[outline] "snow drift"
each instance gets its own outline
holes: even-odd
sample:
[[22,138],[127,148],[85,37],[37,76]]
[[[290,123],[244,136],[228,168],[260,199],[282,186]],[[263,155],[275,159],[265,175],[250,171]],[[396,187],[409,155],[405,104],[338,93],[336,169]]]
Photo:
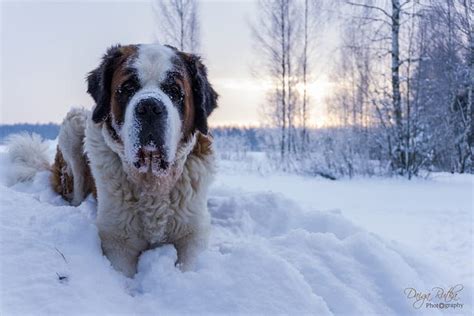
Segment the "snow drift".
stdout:
[[[7,315],[20,314],[277,314],[348,315],[404,315],[425,312],[433,315],[437,310],[415,310],[403,294],[404,287],[431,288],[433,280],[441,280],[443,272],[393,242],[389,242],[354,225],[339,212],[325,212],[300,208],[298,204],[281,195],[267,192],[249,193],[221,186],[211,189],[209,204],[213,225],[209,249],[200,256],[197,265],[193,271],[183,273],[174,266],[176,251],[171,245],[145,252],[140,258],[137,275],[130,280],[115,271],[101,251],[100,240],[94,222],[96,204],[91,197],[76,208],[69,206],[48,187],[48,171],[39,172],[31,183],[21,183],[8,188],[3,177],[9,164],[3,152],[0,156],[2,182],[0,186],[1,276],[1,313]],[[466,305],[462,312],[470,310]]]

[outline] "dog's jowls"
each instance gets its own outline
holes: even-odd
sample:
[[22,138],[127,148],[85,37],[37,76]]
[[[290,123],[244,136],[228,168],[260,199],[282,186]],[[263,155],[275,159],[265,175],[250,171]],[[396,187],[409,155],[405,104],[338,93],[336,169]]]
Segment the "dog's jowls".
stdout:
[[115,268],[128,276],[135,275],[138,256],[145,250],[164,244],[172,244],[177,248],[179,266],[185,270],[190,268],[199,251],[206,247],[211,220],[207,208],[207,191],[214,173],[215,164],[211,138],[208,134],[207,118],[216,107],[217,95],[208,81],[206,68],[197,56],[181,52],[172,47],[150,44],[111,47],[104,56],[100,65],[88,75],[88,92],[93,98],[96,104],[92,112],[76,109],[70,111],[61,125],[55,162],[51,168],[52,172],[51,181],[53,189],[74,205],[78,205],[91,193],[96,196],[98,204],[97,223],[104,253]]

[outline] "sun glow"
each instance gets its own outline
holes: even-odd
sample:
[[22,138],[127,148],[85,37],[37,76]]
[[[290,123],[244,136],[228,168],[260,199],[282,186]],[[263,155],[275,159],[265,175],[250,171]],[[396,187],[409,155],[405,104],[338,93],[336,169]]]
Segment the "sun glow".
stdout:
[[[331,91],[333,87],[333,83],[330,82],[325,75],[324,75],[306,84],[306,90],[308,95],[312,99],[317,102],[321,102],[325,100]],[[298,91],[300,95],[303,95],[305,89],[305,85],[302,83],[296,85]]]
[[[271,80],[262,79],[240,78],[217,78],[214,81],[215,85],[225,89],[247,91],[268,91],[274,88]],[[322,100],[326,98],[333,86],[333,83],[329,81],[326,75],[322,75],[317,78],[309,81],[306,85],[308,96],[316,100]],[[305,85],[301,82],[296,85],[296,89],[301,96],[303,94]]]
[[[257,110],[265,101],[265,95],[276,87],[271,80],[265,79],[258,79],[246,77],[236,78],[222,77],[211,79],[216,89],[222,97],[221,101],[223,105],[219,107],[219,114],[216,118],[219,123],[226,122],[235,122],[230,125],[254,125],[258,124]],[[324,127],[332,125],[326,114],[326,105],[327,97],[331,94],[334,89],[334,85],[324,73],[315,78],[309,78],[306,88],[309,106],[309,125],[313,127]],[[244,118],[242,111],[249,110],[251,108],[255,109],[254,114],[255,117],[250,120]],[[303,96],[305,89],[305,85],[299,82],[296,86],[296,90],[300,96]],[[236,107],[237,105],[239,110],[237,112]]]

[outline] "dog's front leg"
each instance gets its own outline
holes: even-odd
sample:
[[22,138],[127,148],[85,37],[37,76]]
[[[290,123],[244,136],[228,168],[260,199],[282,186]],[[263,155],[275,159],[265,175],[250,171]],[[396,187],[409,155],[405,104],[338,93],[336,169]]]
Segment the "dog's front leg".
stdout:
[[177,251],[178,258],[176,264],[182,271],[188,271],[193,268],[198,254],[206,248],[208,243],[208,232],[204,230],[191,233],[179,239],[173,243]]
[[127,236],[108,230],[100,230],[99,233],[101,239],[103,252],[110,261],[113,267],[128,277],[133,277],[137,271],[137,263],[139,255],[146,249],[147,245],[145,241],[133,236]]

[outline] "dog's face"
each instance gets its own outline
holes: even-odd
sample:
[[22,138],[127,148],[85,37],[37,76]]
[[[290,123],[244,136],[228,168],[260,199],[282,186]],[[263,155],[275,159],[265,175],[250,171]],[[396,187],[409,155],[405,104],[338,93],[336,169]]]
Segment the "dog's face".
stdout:
[[91,118],[96,123],[104,123],[114,142],[122,143],[124,150],[124,157],[127,163],[141,173],[153,172],[158,175],[166,175],[169,168],[174,162],[178,148],[197,131],[208,134],[207,118],[216,107],[217,95],[208,81],[205,67],[197,56],[180,52],[174,48],[157,44],[140,45],[115,46],[108,49],[100,66],[88,75],[88,93],[94,98],[96,105]]

